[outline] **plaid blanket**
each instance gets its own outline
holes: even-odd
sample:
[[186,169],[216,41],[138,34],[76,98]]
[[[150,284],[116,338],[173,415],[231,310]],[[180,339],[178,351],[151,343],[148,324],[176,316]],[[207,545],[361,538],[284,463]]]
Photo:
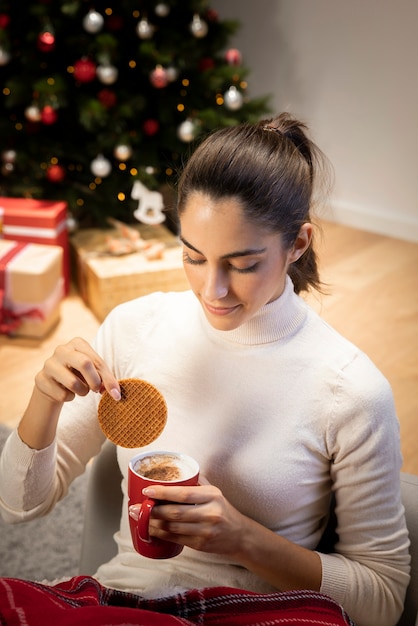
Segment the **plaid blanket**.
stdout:
[[103,587],[93,577],[79,576],[52,586],[13,578],[0,578],[0,625],[42,626],[46,624],[104,626],[188,626],[197,624],[205,626],[265,626],[282,625],[355,626],[340,605],[325,595],[311,591],[296,591],[266,594],[262,594],[224,587],[197,589],[162,599],[148,600],[136,595]]

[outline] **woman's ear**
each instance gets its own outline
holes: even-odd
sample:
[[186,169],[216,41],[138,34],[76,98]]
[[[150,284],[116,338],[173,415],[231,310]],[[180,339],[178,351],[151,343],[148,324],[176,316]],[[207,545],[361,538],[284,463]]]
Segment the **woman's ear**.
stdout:
[[289,263],[294,263],[304,254],[311,244],[313,232],[313,227],[311,223],[307,222],[302,225],[296,238],[294,243],[289,252]]

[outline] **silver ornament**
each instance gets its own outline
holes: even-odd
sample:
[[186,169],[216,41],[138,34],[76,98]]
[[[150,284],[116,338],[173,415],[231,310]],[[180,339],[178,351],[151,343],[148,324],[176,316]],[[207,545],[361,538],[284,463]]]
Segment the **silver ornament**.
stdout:
[[138,35],[140,39],[147,40],[152,38],[154,33],[154,26],[145,18],[143,18],[138,22],[136,30]]
[[15,150],[10,149],[8,150],[4,150],[1,154],[2,161],[5,163],[15,163],[17,154]]
[[26,119],[32,122],[37,122],[41,121],[42,116],[39,107],[35,105],[30,105],[32,106],[27,107],[24,112]]
[[6,65],[10,62],[11,58],[11,56],[9,52],[5,49],[0,46],[0,66],[2,66]]
[[111,172],[112,168],[110,161],[101,154],[99,154],[91,163],[90,167],[93,175],[98,177],[103,178],[107,177]]
[[179,139],[184,142],[188,143],[194,140],[196,133],[196,127],[194,123],[191,119],[187,119],[181,123],[177,130],[177,134]]
[[233,111],[238,110],[242,107],[243,103],[243,98],[242,94],[235,86],[231,86],[224,94],[224,101],[226,108]]
[[114,66],[110,64],[106,63],[107,64],[98,65],[96,71],[97,76],[102,83],[108,85],[115,83],[118,77],[118,69]]
[[158,3],[155,7],[155,13],[160,17],[166,17],[169,15],[170,11],[170,7],[166,3],[160,2],[162,3]]
[[208,26],[205,20],[201,19],[201,17],[197,14],[195,14],[192,21],[190,25],[190,30],[193,35],[197,38],[203,38],[207,35],[208,31]]
[[99,32],[102,28],[104,23],[104,19],[101,14],[94,10],[90,10],[85,16],[82,21],[83,27],[86,31],[92,34]]
[[131,146],[125,144],[121,144],[116,146],[114,150],[114,157],[121,161],[125,161],[129,159],[132,155],[132,150]]

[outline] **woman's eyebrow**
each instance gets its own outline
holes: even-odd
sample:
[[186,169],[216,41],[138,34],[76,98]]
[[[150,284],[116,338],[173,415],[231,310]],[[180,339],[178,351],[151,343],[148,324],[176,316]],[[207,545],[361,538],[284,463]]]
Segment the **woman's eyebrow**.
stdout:
[[[241,257],[254,255],[258,255],[264,253],[268,248],[248,248],[250,249],[245,249],[241,251],[235,251],[222,256],[221,259],[225,259]],[[179,237],[183,244],[198,254],[204,256],[202,252],[200,251],[187,241],[184,237],[180,235]]]

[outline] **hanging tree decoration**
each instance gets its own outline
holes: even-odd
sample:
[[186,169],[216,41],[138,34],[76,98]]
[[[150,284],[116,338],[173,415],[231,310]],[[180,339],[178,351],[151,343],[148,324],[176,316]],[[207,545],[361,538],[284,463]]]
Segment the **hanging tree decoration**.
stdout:
[[144,17],[138,22],[137,26],[136,31],[140,39],[144,40],[148,40],[152,38],[154,33],[154,26],[150,23],[146,17]]
[[120,161],[125,161],[129,159],[132,155],[132,149],[130,145],[126,144],[120,144],[114,147],[114,157]]
[[41,111],[38,105],[36,104],[32,104],[25,109],[24,113],[27,120],[31,122],[40,122],[42,118]]
[[152,84],[155,88],[161,89],[166,87],[169,81],[168,75],[167,74],[167,70],[160,65],[157,65],[155,69],[151,72],[150,76],[150,80]]
[[242,56],[240,51],[238,49],[234,48],[229,48],[225,53],[224,57],[227,64],[231,66],[237,66],[241,65],[242,60]]
[[177,135],[181,141],[186,142],[184,143],[189,143],[194,140],[197,134],[197,127],[194,121],[188,118],[180,124],[177,130]]
[[93,81],[96,77],[96,66],[95,62],[88,58],[84,57],[74,63],[73,73],[76,80],[82,83],[87,83]]
[[88,33],[93,34],[97,33],[103,28],[104,20],[103,16],[98,12],[93,9],[91,9],[85,16],[82,21],[83,27]]
[[157,16],[162,17],[166,17],[169,15],[170,11],[170,6],[163,2],[159,2],[155,7],[155,12]]
[[109,85],[113,84],[117,81],[118,77],[118,71],[117,67],[107,62],[97,66],[96,73],[99,80],[104,84]]
[[208,31],[208,25],[206,21],[201,18],[199,14],[194,14],[193,19],[190,25],[190,30],[194,37],[199,38],[203,38],[207,35]]
[[102,178],[109,176],[112,170],[112,166],[109,160],[105,158],[103,154],[98,154],[96,158],[91,162],[90,169],[94,176]]
[[228,90],[224,93],[224,103],[226,108],[232,111],[239,110],[243,105],[243,96],[241,92],[234,86],[230,86]]
[[51,27],[49,26],[39,34],[37,40],[37,46],[40,51],[46,53],[52,52],[55,48],[55,35]]
[[51,105],[47,104],[42,108],[41,113],[41,120],[43,124],[48,125],[52,125],[56,123],[58,118],[58,113],[56,108]]

